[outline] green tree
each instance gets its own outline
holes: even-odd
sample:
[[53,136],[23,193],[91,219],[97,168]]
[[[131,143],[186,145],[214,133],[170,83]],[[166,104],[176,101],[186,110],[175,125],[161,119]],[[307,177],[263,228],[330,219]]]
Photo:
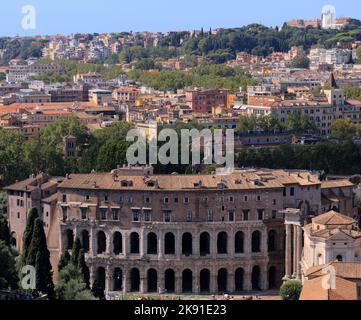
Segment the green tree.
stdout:
[[0,241],[0,289],[6,290],[10,289],[13,290],[17,289],[18,278],[16,270],[15,260],[8,245],[4,241]]
[[73,244],[71,258],[71,262],[76,266],[77,266],[79,259],[81,247],[81,243],[79,238],[77,236]]
[[294,58],[293,59],[291,64],[293,68],[297,68],[308,69],[310,65],[310,61],[308,57],[303,55],[299,55]]
[[95,297],[101,300],[103,300],[105,299],[105,295],[104,291],[105,289],[103,285],[101,284],[95,279],[93,283],[92,288],[91,290],[94,296]]
[[241,115],[237,127],[237,131],[241,132],[244,131],[248,131],[257,130],[257,120],[256,116],[252,115]]
[[288,117],[285,123],[286,128],[293,131],[298,132],[316,131],[316,128],[314,124],[309,118],[306,114],[302,114],[301,110],[296,110],[291,113]]
[[[34,207],[29,211],[28,215],[27,222],[23,236],[23,242],[21,258],[21,267],[25,265],[26,265],[28,258],[30,250],[32,239],[33,237],[35,220],[39,217],[37,209]],[[33,259],[35,263],[35,260],[36,256],[34,256]]]
[[351,140],[357,135],[359,128],[357,125],[353,124],[352,120],[348,118],[346,119],[338,119],[332,123],[331,128],[330,126],[331,135],[335,138],[342,140]]
[[77,265],[78,269],[83,276],[83,282],[85,283],[86,287],[86,289],[90,289],[90,271],[88,266],[86,265],[85,258],[84,250],[82,249],[81,248],[80,252]]
[[68,251],[65,251],[61,256],[59,260],[58,266],[58,270],[59,272],[66,267],[69,263],[71,259],[71,257]]
[[7,219],[6,216],[2,215],[0,215],[0,241],[4,241],[9,247],[10,243],[10,241],[11,235],[10,237],[10,232]]
[[36,290],[43,293],[46,293],[50,299],[54,298],[54,286],[52,278],[52,267],[50,261],[50,253],[47,247],[46,238],[44,230],[43,221],[39,218],[37,218],[34,223],[34,228],[31,242],[26,264],[35,266],[36,272]]
[[302,284],[300,281],[296,280],[289,280],[284,283],[283,284],[280,289],[280,293],[279,293],[283,300],[299,300],[300,295],[302,290]]

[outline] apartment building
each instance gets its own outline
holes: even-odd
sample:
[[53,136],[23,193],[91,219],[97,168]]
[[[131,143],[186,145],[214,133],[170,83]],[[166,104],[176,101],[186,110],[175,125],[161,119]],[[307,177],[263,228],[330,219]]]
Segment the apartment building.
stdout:
[[231,90],[225,89],[207,89],[195,88],[193,89],[189,89],[185,90],[186,100],[186,104],[192,108],[193,112],[204,113],[212,113],[212,107],[227,106],[227,97]]
[[[86,254],[86,260],[91,272],[91,281],[97,280],[107,291],[142,292],[209,293],[263,290],[280,287],[284,273],[284,217],[282,211],[286,208],[296,208],[308,216],[322,213],[323,199],[323,184],[316,175],[306,171],[263,170],[239,170],[228,176],[206,175],[154,175],[150,167],[116,169],[109,173],[73,174],[61,179],[39,175],[7,187],[9,221],[13,241],[20,250],[28,211],[33,206],[37,207],[44,221],[54,269],[61,252],[71,249],[75,237],[79,237]],[[356,210],[353,206],[353,185],[347,180],[339,180],[336,187],[343,190],[341,194],[336,192],[331,198],[333,208],[338,209],[345,199],[350,209],[349,214],[354,215]]]

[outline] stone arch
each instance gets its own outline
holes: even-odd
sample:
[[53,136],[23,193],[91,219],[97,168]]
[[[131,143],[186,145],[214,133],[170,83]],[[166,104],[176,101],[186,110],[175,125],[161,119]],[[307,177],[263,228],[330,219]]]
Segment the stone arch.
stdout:
[[257,230],[252,233],[252,252],[260,252],[261,250],[261,232]]
[[209,254],[210,254],[210,236],[208,232],[202,232],[200,235],[200,243],[199,241],[200,254],[201,256],[205,256]]
[[228,249],[228,236],[226,232],[219,232],[217,236],[217,253],[220,254],[226,254]]
[[244,290],[244,269],[242,268],[237,268],[235,272],[235,290],[236,292],[240,292]]
[[122,282],[123,284],[123,272],[121,268],[115,268],[113,274],[113,291],[122,291],[123,287]]
[[90,246],[90,240],[89,231],[87,230],[82,230],[81,235],[82,243],[82,247],[85,253],[89,252]]
[[235,235],[235,253],[243,253],[244,251],[244,233],[242,231],[238,231]]
[[252,290],[259,291],[260,289],[260,267],[258,266],[254,266],[252,270]]
[[210,271],[207,269],[202,269],[200,272],[200,292],[203,293],[209,293],[210,291]]
[[11,246],[15,247],[16,249],[17,245],[17,235],[15,231],[14,231],[12,232],[11,233],[10,242]]
[[72,229],[67,229],[66,232],[66,244],[65,246],[66,250],[71,250],[73,246],[74,240],[74,233]]
[[133,254],[139,254],[140,252],[140,241],[139,234],[136,232],[132,232],[130,236],[130,253]]
[[228,285],[227,287],[228,281],[228,274],[227,269],[223,268],[222,268],[218,270],[217,279],[218,288],[218,292],[223,293],[227,292]]
[[97,269],[96,276],[96,280],[99,288],[102,288],[100,289],[105,290],[105,286],[106,276],[105,268],[103,267],[98,267]]
[[106,236],[104,232],[103,231],[99,231],[97,234],[97,254],[102,254],[106,252]]
[[167,269],[165,272],[165,290],[170,293],[175,292],[175,273],[173,269]]
[[276,244],[277,234],[275,230],[270,230],[268,234],[268,250],[269,252],[273,252],[276,251],[277,247]]
[[157,292],[158,290],[158,278],[157,271],[154,269],[152,268],[147,271],[147,291],[150,292]]
[[185,293],[191,293],[193,290],[193,272],[189,269],[185,269],[182,273],[182,292]]
[[182,254],[187,256],[192,255],[193,251],[193,245],[192,240],[193,242],[192,234],[188,232],[187,232],[183,234],[182,239]]
[[140,274],[139,269],[135,268],[132,268],[130,271],[130,291],[133,292],[139,292],[140,290]]
[[268,281],[269,289],[275,289],[277,285],[277,281],[276,277],[277,277],[276,271],[276,267],[272,266],[271,266],[268,271]]
[[342,255],[338,255],[337,254],[336,259],[338,262],[342,262],[344,260]]
[[113,234],[113,253],[116,255],[118,255],[123,252],[123,241],[121,232],[117,231]]
[[175,254],[175,237],[173,233],[169,232],[165,234],[164,239],[164,254]]
[[153,232],[151,232],[147,234],[147,254],[157,254],[158,252],[158,246],[157,235]]

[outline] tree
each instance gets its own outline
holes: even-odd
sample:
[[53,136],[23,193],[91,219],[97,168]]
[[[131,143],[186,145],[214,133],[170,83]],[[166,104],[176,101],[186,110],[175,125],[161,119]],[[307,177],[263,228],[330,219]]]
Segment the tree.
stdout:
[[284,283],[283,284],[280,289],[280,293],[279,293],[283,300],[299,300],[300,295],[302,290],[302,284],[300,281],[296,280],[289,280]]
[[95,279],[93,283],[91,291],[95,297],[101,299],[99,300],[103,300],[105,299],[105,295],[104,290],[106,289]]
[[356,52],[356,58],[359,60],[361,60],[361,45],[357,47]]
[[308,57],[303,55],[299,55],[294,58],[293,59],[291,64],[293,68],[295,68],[308,69],[310,65],[310,61]]
[[293,131],[298,132],[316,131],[316,128],[314,124],[309,118],[306,114],[302,114],[301,110],[296,110],[291,113],[287,119],[285,123],[286,128]]
[[9,247],[10,243],[11,237],[10,235],[10,232],[7,219],[6,216],[4,216],[0,215],[0,241],[4,241]]
[[77,265],[78,269],[83,276],[83,281],[85,284],[87,289],[90,289],[90,274],[89,267],[86,265],[85,258],[84,250],[82,249],[81,248],[80,252]]
[[68,251],[65,251],[61,256],[59,260],[58,267],[58,272],[59,272],[66,267],[69,263],[71,259],[70,255]]
[[77,237],[74,242],[73,245],[72,249],[71,262],[76,266],[78,265],[79,257],[80,256],[81,244],[80,239]]
[[36,272],[36,290],[43,293],[46,293],[50,299],[54,298],[54,286],[52,278],[52,267],[50,261],[50,253],[47,247],[46,238],[43,225],[43,221],[39,218],[37,218],[34,223],[34,228],[28,256],[26,262],[29,265],[35,266]]
[[357,135],[359,127],[357,125],[353,124],[352,120],[348,118],[349,119],[338,119],[332,123],[331,128],[330,126],[331,134],[332,136],[340,140],[351,140]]
[[0,289],[6,290],[10,289],[13,290],[17,289],[18,278],[16,270],[15,260],[8,246],[4,241],[0,241]]
[[[36,208],[35,207],[31,209],[30,209],[27,220],[27,224],[23,235],[23,243],[21,259],[21,267],[25,265],[26,265],[28,258],[29,253],[33,235],[34,229],[34,224],[36,219],[39,218],[38,212]],[[35,263],[35,256],[34,256],[33,259]]]
[[256,116],[252,115],[249,116],[247,115],[243,116],[240,116],[240,118],[237,127],[237,131],[241,132],[242,131],[248,131],[257,130],[257,120]]

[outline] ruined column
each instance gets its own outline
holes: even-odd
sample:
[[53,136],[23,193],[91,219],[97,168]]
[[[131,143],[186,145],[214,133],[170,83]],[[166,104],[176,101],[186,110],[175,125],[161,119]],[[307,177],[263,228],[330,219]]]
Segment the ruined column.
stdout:
[[297,272],[298,257],[297,256],[297,242],[298,244],[297,237],[297,226],[295,225],[293,225],[293,272],[292,274],[293,278],[296,278]]
[[285,226],[286,230],[286,238],[285,257],[285,278],[287,279],[291,277],[292,273],[292,260],[291,262],[292,256],[291,250],[292,242],[291,234],[292,230],[292,226],[290,224],[286,224]]
[[302,230],[301,226],[297,226],[297,266],[296,277],[299,281],[301,278],[301,265],[300,263],[302,259]]

